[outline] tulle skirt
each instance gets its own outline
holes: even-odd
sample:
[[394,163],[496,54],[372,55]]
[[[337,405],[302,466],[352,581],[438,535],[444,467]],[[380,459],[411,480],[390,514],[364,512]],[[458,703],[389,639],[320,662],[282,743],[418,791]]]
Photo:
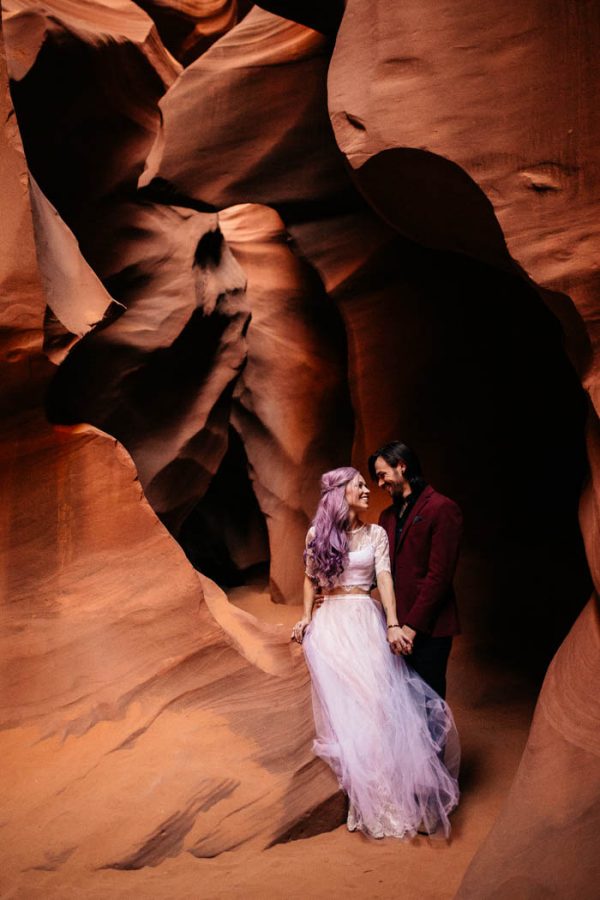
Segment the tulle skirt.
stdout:
[[349,800],[348,828],[376,837],[412,837],[418,832],[450,834],[448,815],[457,806],[459,795],[457,779],[460,754],[457,733],[449,707],[405,662],[403,657],[392,655],[387,641],[385,620],[378,604],[365,594],[326,597],[305,632],[303,647],[312,682],[316,737],[313,751],[330,765]]

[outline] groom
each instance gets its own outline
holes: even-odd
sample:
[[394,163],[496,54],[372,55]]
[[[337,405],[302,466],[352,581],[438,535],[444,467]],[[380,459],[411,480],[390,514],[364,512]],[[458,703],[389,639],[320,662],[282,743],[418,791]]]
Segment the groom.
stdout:
[[389,539],[391,564],[399,622],[405,635],[413,644],[409,662],[420,676],[443,698],[446,691],[446,669],[453,636],[460,631],[452,580],[455,571],[462,528],[462,516],[459,508],[453,501],[434,490],[423,478],[417,455],[405,444],[395,441],[383,446],[369,457],[369,471],[374,481],[391,495],[393,503],[380,514],[379,523],[386,531]]

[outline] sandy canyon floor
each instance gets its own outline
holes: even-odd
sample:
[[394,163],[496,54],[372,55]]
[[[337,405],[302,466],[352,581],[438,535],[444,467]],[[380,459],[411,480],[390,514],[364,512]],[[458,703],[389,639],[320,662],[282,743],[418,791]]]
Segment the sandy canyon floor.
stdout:
[[[534,700],[502,700],[500,694],[479,705],[462,706],[454,688],[451,662],[449,699],[461,734],[463,753],[461,806],[454,815],[451,841],[422,838],[407,843],[389,839],[377,841],[347,831],[344,825],[328,833],[275,846],[267,850],[250,844],[212,859],[198,859],[189,855],[134,871],[88,871],[66,861],[58,871],[28,871],[16,882],[6,885],[1,897],[14,898],[124,898],[201,898],[205,900],[268,898],[275,900],[346,897],[415,900],[445,900],[454,896],[468,864],[490,830],[512,780],[525,743]],[[272,605],[260,589],[241,588],[229,592],[233,603],[265,621],[289,627],[299,616],[299,608]]]

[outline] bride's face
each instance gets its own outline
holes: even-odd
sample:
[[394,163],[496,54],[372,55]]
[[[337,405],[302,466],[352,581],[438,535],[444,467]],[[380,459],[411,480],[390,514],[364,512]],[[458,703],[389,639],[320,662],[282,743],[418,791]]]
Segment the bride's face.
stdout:
[[345,490],[345,497],[351,511],[358,513],[368,508],[370,491],[363,477],[359,472],[351,481],[347,483]]

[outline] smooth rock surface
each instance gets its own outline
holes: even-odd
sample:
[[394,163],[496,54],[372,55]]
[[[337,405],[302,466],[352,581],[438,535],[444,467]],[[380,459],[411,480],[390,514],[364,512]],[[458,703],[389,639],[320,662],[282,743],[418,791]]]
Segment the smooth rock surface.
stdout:
[[354,421],[347,384],[345,331],[339,313],[310,268],[292,253],[283,223],[273,210],[257,206],[243,206],[223,211],[218,218],[228,244],[248,277],[247,297],[252,318],[247,332],[248,360],[235,389],[232,424],[240,435],[248,457],[254,489],[269,532],[271,594],[274,600],[299,604],[302,596],[303,567],[300,563],[305,536],[319,498],[319,478],[322,472],[346,463],[350,459]]
[[[367,167],[365,189],[372,203],[408,237],[505,263],[502,235],[514,260],[540,285],[568,293],[584,283],[598,291],[599,230],[596,209],[600,188],[600,167],[597,151],[600,127],[594,100],[600,75],[597,53],[600,23],[594,2],[558,5],[550,16],[536,1],[518,4],[505,0],[484,8],[472,0],[444,6],[419,2],[397,3],[380,0],[367,5],[357,0],[348,0],[328,73],[329,108],[338,143],[361,181],[361,167]],[[593,342],[597,343],[597,324],[590,315],[587,322]],[[480,207],[487,207],[487,233],[481,230]],[[393,152],[394,166],[386,165],[385,152]],[[493,210],[502,232],[489,220]]]
[[231,29],[248,10],[251,4],[245,0],[182,0],[137,0],[137,5],[144,9],[153,19],[164,44],[179,62],[187,66],[204,52],[221,36]]
[[[326,109],[326,76],[330,46],[324,35],[255,7],[240,24],[185,70],[160,103],[163,125],[148,158],[140,184],[152,188],[154,179],[178,193],[222,208],[248,202],[274,206],[281,212],[286,205],[299,207],[298,214],[319,212],[313,205],[316,198],[334,198],[348,190],[348,179],[341,166],[341,158],[334,141]],[[197,126],[197,98],[202,98],[202,127]]]
[[[202,581],[147,504],[129,455],[114,439],[88,426],[52,428],[39,404],[53,367],[41,361],[45,299],[38,274],[27,175],[6,87],[5,69],[0,69],[4,79],[0,95],[9,130],[2,129],[2,220],[17,231],[19,242],[4,240],[0,249],[0,271],[7,304],[3,310],[2,401],[6,413],[0,446],[0,477],[3,500],[0,521],[0,577],[2,581],[0,751],[8,774],[2,797],[2,889],[10,894],[29,893],[32,873],[56,873],[67,863],[90,877],[98,870],[133,871],[184,853],[187,858],[211,857],[247,841],[264,848],[286,834],[317,805],[321,810],[321,828],[338,822],[340,813],[334,776],[309,753],[312,728],[307,673],[298,653],[291,653],[287,628],[262,626],[242,612],[226,609],[223,629],[205,605],[205,596],[218,616],[225,598],[211,581]],[[252,663],[240,651],[246,643],[251,649]],[[49,243],[59,231],[45,230]],[[325,810],[333,798],[329,822]]]
[[115,207],[130,198],[159,124],[157,101],[181,71],[181,67],[165,49],[149,16],[130,0],[96,0],[92,3],[81,3],[76,0],[51,0],[42,4],[32,0],[8,0],[2,6],[12,93],[30,169],[41,189],[77,237],[86,258],[101,276],[102,260],[112,252],[111,228]]
[[189,209],[143,203],[120,204],[115,232],[114,252],[102,271],[105,282],[125,308],[117,318],[79,343],[60,368],[50,390],[48,404],[53,421],[68,423],[87,421],[117,436],[132,453],[145,493],[155,510],[175,533],[206,490],[227,448],[231,394],[247,351],[244,335],[250,316],[244,296],[245,276],[221,236],[215,215],[199,213]]
[[[259,626],[242,613],[225,616],[229,638],[208,611],[202,596],[217,589],[208,581],[204,585],[146,503],[128,455],[113,440],[87,427],[53,431],[33,416],[15,423],[2,447],[4,513],[2,571],[5,590],[12,601],[2,617],[2,756],[12,776],[2,796],[3,872],[10,885],[18,885],[20,873],[33,869],[57,870],[67,859],[86,869],[137,869],[182,853],[210,857],[252,839],[265,847],[287,831],[311,809],[336,794],[334,778],[309,754],[312,723],[306,671],[299,655],[291,657],[287,629]],[[238,651],[249,644],[253,665]]]
[[[3,801],[3,871],[12,895],[172,896],[331,896],[332,887],[396,897],[399,859],[407,891],[437,900],[452,896],[487,830],[493,829],[460,889],[468,897],[588,896],[596,878],[597,710],[588,695],[597,681],[598,621],[593,599],[561,647],[549,671],[515,785],[507,790],[523,740],[531,681],[568,630],[590,589],[575,513],[581,478],[585,400],[578,378],[598,404],[596,220],[597,177],[592,4],[582,2],[549,15],[534,4],[477,8],[470,0],[428,14],[423,5],[348,2],[330,67],[331,41],[307,28],[255,9],[184,72],[163,47],[148,16],[131,2],[7,2],[16,105],[33,171],[113,297],[127,305],[71,349],[50,394],[50,407],[63,422],[92,417],[126,442],[155,510],[177,531],[200,504],[235,573],[271,561],[271,590],[279,598],[297,601],[302,535],[315,499],[315,474],[349,454],[362,469],[369,449],[399,433],[421,448],[429,478],[461,502],[468,517],[459,582],[466,631],[451,664],[451,696],[465,744],[464,795],[450,847],[371,845],[341,832],[282,848],[273,843],[332,826],[343,814],[331,775],[310,755],[311,718],[306,670],[288,646],[291,607],[267,625],[229,604],[223,591],[193,571],[147,504],[130,457],[117,441],[89,427],[50,429],[40,408],[52,369],[41,354],[45,304],[34,254],[26,167],[14,137],[14,114],[3,90],[3,131],[0,281],[7,297],[1,359],[5,408],[11,412],[2,440],[2,578],[12,603],[3,609],[2,751],[12,774]],[[591,574],[598,590],[598,420],[591,412],[586,435],[591,480],[583,495],[579,521]],[[96,284],[87,271],[80,310],[66,294],[62,318],[88,325]],[[52,249],[74,245],[45,228]],[[325,109],[328,66],[330,109],[338,147]]]
[[[402,234],[432,247],[451,249],[507,269],[510,256],[542,288],[541,295],[564,324],[572,360],[595,406],[587,435],[593,478],[584,502],[581,525],[596,588],[598,518],[588,513],[598,505],[596,476],[598,391],[598,260],[600,245],[596,211],[600,181],[597,147],[600,128],[594,99],[600,79],[596,52],[599,20],[593,3],[558,6],[550,17],[539,5],[502,2],[486,8],[468,1],[446,7],[378,2],[369,6],[349,0],[329,69],[329,108],[338,143],[355,171],[356,182],[375,209]],[[593,702],[600,676],[593,660],[599,634],[594,597],[555,659],[545,683],[519,773],[499,819],[464,880],[459,897],[592,897],[597,883],[597,821],[598,749],[590,744],[599,719]],[[570,671],[565,659],[579,660]]]

